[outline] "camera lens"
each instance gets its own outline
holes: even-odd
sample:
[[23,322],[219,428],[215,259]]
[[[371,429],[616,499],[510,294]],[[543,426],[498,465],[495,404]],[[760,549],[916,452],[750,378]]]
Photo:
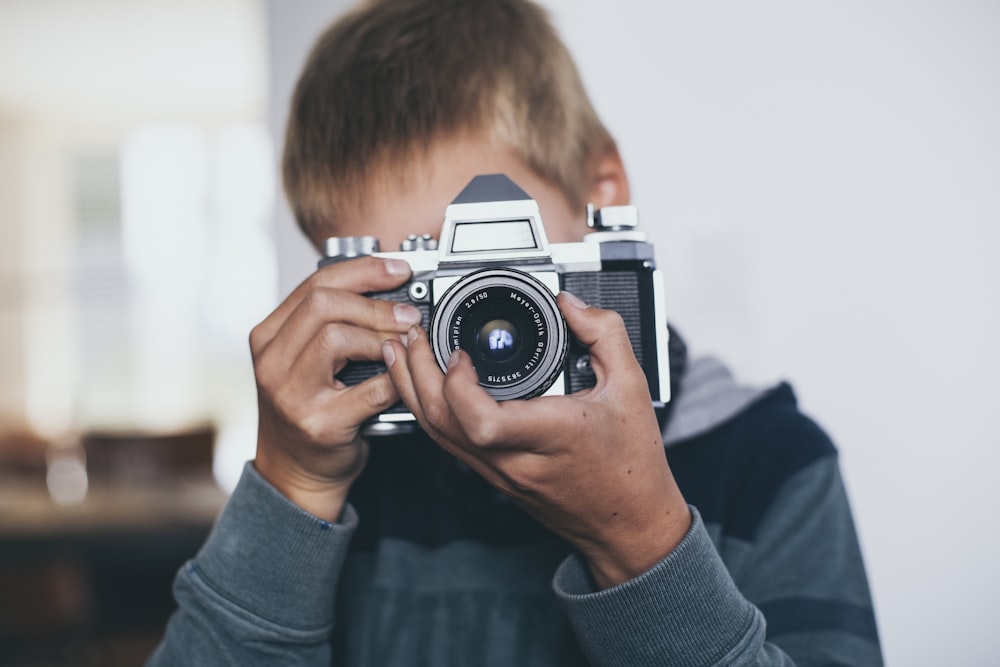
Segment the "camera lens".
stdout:
[[480,348],[486,356],[496,361],[505,361],[509,359],[515,354],[520,343],[520,337],[516,327],[508,321],[497,319],[488,322],[477,331],[477,341]]
[[461,348],[470,355],[481,385],[498,400],[526,398],[542,394],[549,389],[564,369],[568,337],[567,328],[550,289],[533,276],[514,269],[482,269],[462,277],[445,292],[434,309],[429,334],[436,358],[441,368],[445,369],[452,352]]

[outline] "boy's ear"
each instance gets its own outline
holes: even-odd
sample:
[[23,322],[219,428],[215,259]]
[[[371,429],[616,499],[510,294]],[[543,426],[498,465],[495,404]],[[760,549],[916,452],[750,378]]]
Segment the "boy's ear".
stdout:
[[589,172],[591,176],[590,190],[588,194],[588,202],[593,204],[597,209],[607,206],[625,205],[630,203],[630,188],[624,166],[615,142],[609,139],[597,147],[592,154]]

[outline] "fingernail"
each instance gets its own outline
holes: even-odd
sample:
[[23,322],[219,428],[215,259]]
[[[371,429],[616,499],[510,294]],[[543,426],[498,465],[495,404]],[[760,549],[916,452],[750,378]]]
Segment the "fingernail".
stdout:
[[408,304],[398,303],[393,308],[393,313],[396,320],[399,324],[408,325],[414,325],[420,322],[422,316],[420,311],[415,307]]
[[449,370],[453,368],[458,364],[459,360],[459,356],[460,352],[455,349],[449,357],[447,363],[447,367]]
[[382,352],[384,361],[387,368],[391,368],[395,362],[395,354],[393,349],[391,345],[388,341],[384,341],[382,345]]
[[409,341],[408,334],[399,334],[399,339],[403,346],[408,348],[409,344]]
[[388,274],[396,276],[399,275],[408,275],[410,272],[410,267],[407,261],[395,259],[384,259],[385,269]]
[[408,339],[409,343],[413,343],[417,338],[419,334],[419,330],[416,326],[412,326],[409,330],[408,335]]
[[585,309],[591,307],[585,303],[572,293],[567,291],[563,291],[562,293],[566,301],[571,305],[579,309]]

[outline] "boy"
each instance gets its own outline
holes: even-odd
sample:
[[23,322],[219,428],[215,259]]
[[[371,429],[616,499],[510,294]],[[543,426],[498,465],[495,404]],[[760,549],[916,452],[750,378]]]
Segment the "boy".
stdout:
[[[369,257],[327,266],[313,274],[250,334],[261,413],[257,452],[202,552],[178,574],[175,591],[180,606],[150,664],[550,665],[783,664],[881,664],[868,587],[832,445],[819,428],[799,413],[787,385],[763,393],[736,386],[716,361],[687,362],[684,346],[672,335],[671,365],[674,400],[662,432],[620,318],[563,292],[557,302],[574,336],[589,347],[598,384],[576,395],[497,403],[479,387],[468,355],[455,353],[443,374],[433,358],[417,309],[363,296],[402,285],[411,275],[406,263]],[[586,232],[583,208],[628,203],[628,183],[617,150],[586,97],[572,62],[541,10],[523,0],[393,0],[365,5],[332,26],[315,47],[293,98],[284,159],[285,188],[298,220],[317,248],[330,236],[375,236],[391,250],[408,234],[438,233],[446,205],[478,173],[505,173],[537,200],[550,242],[579,241]],[[400,400],[404,401],[423,429],[415,436],[364,440],[360,425]],[[349,388],[334,378],[349,360],[383,360],[389,371]]]

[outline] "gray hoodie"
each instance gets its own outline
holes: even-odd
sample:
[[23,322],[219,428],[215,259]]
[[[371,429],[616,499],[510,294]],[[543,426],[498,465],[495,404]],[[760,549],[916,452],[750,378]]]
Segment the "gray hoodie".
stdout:
[[611,589],[597,591],[583,562],[568,546],[453,463],[433,462],[440,484],[414,485],[412,467],[442,454],[435,447],[403,464],[415,447],[372,447],[385,459],[370,461],[338,523],[332,525],[299,509],[261,478],[250,463],[201,552],[177,574],[174,591],[179,607],[149,665],[584,665],[881,665],[882,659],[864,568],[833,445],[817,425],[800,413],[788,385],[764,391],[740,387],[719,362],[705,358],[690,365],[663,436],[672,471],[692,509],[693,525],[680,545],[646,573]]

